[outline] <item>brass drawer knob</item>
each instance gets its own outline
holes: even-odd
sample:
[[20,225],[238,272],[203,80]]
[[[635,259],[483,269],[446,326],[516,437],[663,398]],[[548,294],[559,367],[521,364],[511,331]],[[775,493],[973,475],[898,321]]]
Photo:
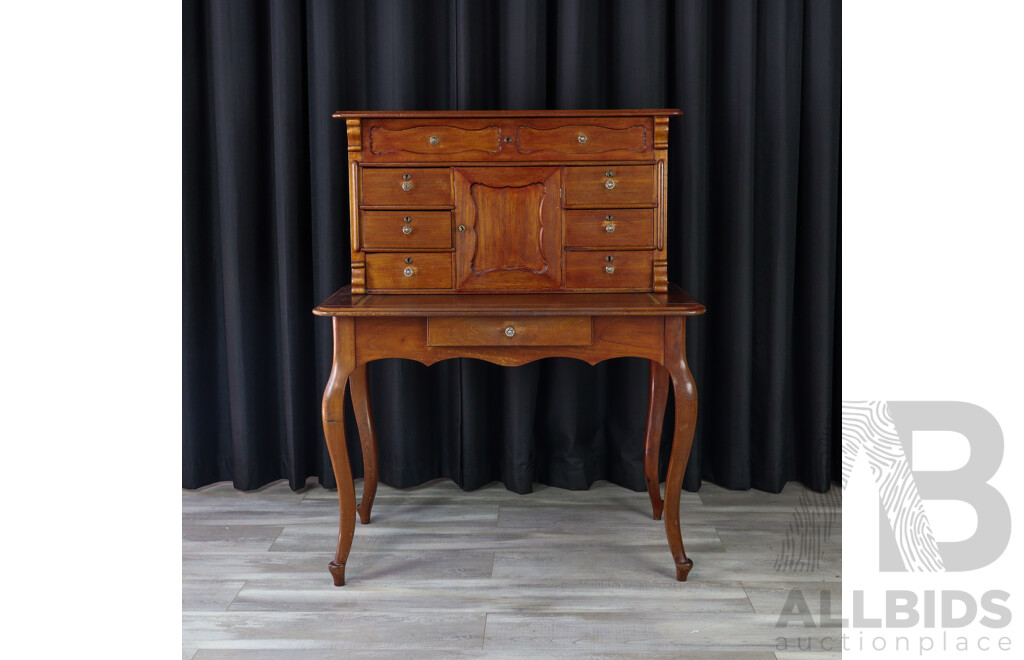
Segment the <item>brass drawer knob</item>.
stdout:
[[[605,185],[606,189],[610,190],[615,188],[615,181],[611,179],[607,179],[609,180],[606,180]],[[405,185],[404,183],[403,186]]]
[[608,274],[613,274],[615,270],[615,267],[611,265],[607,265],[606,267],[605,265],[605,272]]
[[410,181],[403,181],[401,185],[402,190],[405,191],[409,191],[412,189],[413,185]]
[[516,332],[515,328],[511,326],[509,326],[505,328],[504,333],[507,337],[511,337],[510,338],[515,336]]
[[579,134],[577,139],[580,144],[584,144],[588,141],[588,137],[584,134]]
[[403,273],[405,277],[409,277],[413,276],[415,271],[412,267],[408,266],[404,268]]
[[404,225],[402,228],[402,232],[407,235],[412,233],[412,227],[409,225]]
[[439,144],[440,140],[438,136],[430,136],[428,139],[429,144],[435,146]]
[[607,232],[612,234],[615,230],[615,225],[613,224],[609,224],[605,226],[606,233]]

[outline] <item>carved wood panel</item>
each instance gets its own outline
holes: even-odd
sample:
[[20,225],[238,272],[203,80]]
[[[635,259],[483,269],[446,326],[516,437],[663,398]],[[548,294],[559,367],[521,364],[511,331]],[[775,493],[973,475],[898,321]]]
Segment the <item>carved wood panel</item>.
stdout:
[[480,167],[455,169],[456,288],[460,290],[557,290],[562,280],[560,191],[562,170],[556,167]]

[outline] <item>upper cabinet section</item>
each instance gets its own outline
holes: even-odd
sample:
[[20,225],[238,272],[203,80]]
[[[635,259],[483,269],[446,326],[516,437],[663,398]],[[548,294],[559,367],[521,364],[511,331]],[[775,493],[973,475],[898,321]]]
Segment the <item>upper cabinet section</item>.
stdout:
[[579,161],[653,161],[655,147],[654,116],[674,115],[677,111],[653,111],[651,116],[560,115],[556,112],[510,116],[497,113],[493,116],[457,116],[457,112],[443,117],[423,116],[389,116],[336,113],[336,117],[361,118],[360,144],[348,146],[361,151],[363,163],[500,162],[548,162],[569,159]]

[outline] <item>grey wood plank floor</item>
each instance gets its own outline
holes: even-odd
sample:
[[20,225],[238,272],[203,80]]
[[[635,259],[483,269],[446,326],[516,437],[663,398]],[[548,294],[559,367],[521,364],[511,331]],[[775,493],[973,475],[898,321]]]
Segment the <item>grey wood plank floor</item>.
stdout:
[[370,525],[357,524],[344,588],[334,588],[327,570],[337,536],[337,493],[313,486],[295,494],[282,480],[250,494],[237,491],[226,482],[183,493],[182,650],[184,659],[459,658],[628,658],[767,659],[841,657],[831,650],[837,629],[775,625],[792,590],[798,590],[816,622],[822,602],[831,603],[831,617],[841,617],[841,506],[838,493],[816,494],[793,482],[779,494],[726,490],[706,482],[698,493],[683,492],[682,517],[684,544],[696,563],[687,583],[676,582],[662,522],[651,520],[648,496],[601,481],[585,492],[536,485],[534,494],[520,496],[497,483],[466,493],[449,481],[440,480],[402,491],[380,485]]

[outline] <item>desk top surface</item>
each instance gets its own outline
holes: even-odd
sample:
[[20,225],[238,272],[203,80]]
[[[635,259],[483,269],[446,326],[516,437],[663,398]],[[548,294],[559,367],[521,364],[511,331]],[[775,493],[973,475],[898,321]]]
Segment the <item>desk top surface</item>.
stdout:
[[705,307],[675,285],[669,284],[667,293],[558,293],[512,294],[352,294],[350,285],[343,287],[314,309],[313,314],[320,316],[487,316],[497,315],[536,316],[655,316],[678,315],[689,316],[703,314]]
[[678,109],[668,108],[664,109],[600,109],[594,110],[576,109],[554,110],[491,110],[425,111],[337,111],[333,113],[332,118],[354,119],[359,118],[390,118],[394,119],[405,118],[502,118],[575,117],[621,117],[644,116],[679,116],[683,113]]

